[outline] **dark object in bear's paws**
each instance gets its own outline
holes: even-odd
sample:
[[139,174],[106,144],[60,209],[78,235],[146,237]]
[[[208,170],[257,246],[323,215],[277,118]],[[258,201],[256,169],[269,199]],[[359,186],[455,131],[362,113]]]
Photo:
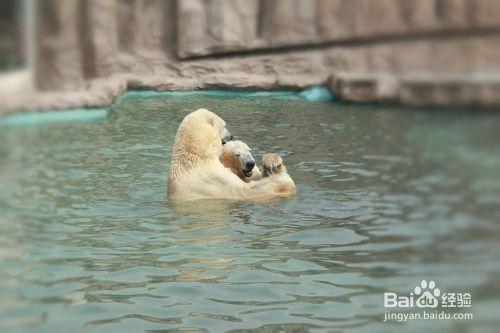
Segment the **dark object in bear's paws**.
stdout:
[[274,174],[278,174],[281,173],[286,172],[286,168],[283,164],[282,159],[279,155],[272,153],[268,153],[263,156],[262,163],[262,176],[264,177],[268,177]]

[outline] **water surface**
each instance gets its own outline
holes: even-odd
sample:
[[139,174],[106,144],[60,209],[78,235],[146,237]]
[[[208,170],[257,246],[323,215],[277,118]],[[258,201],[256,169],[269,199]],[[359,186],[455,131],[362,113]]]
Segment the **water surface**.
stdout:
[[[0,129],[0,331],[7,332],[168,332],[173,331],[344,332],[494,332],[498,328],[500,261],[500,114],[456,111],[415,110],[305,102],[297,99],[231,95],[226,98],[190,94],[177,96],[145,96],[122,98],[103,121],[44,124]],[[218,201],[205,201],[176,208],[165,201],[167,172],[175,131],[183,116],[200,107],[211,109],[225,119],[235,137],[248,143],[258,161],[265,152],[279,152],[298,187],[297,197],[271,204]],[[472,293],[472,321],[421,321],[384,323],[383,292],[409,293],[422,279],[435,280],[441,290]]]

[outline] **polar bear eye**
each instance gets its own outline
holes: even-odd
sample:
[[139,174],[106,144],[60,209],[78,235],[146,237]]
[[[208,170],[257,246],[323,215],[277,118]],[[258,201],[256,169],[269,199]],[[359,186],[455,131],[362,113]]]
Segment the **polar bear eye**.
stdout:
[[238,153],[234,153],[234,156],[239,157],[241,155]]

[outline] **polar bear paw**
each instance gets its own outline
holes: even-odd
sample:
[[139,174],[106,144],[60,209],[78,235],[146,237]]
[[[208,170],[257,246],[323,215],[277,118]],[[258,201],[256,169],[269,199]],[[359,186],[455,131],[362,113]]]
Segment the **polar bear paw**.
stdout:
[[262,171],[263,169],[262,176],[264,177],[268,177],[274,174],[277,174],[286,172],[286,168],[283,164],[282,159],[279,155],[272,153],[268,153],[263,156],[262,161]]

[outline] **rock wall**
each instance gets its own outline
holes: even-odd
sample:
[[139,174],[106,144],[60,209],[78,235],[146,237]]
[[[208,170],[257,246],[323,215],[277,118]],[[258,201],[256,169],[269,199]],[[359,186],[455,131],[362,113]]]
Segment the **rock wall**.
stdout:
[[[86,101],[106,101],[124,89],[182,90],[204,88],[251,89],[301,88],[318,84],[329,84],[336,94],[347,100],[381,100],[412,103],[407,90],[428,83],[431,90],[453,83],[459,87],[480,86],[497,87],[500,74],[500,1],[492,0],[186,0],[45,0],[36,2],[36,47],[35,72],[37,88],[41,91],[86,91],[90,97]],[[422,95],[424,104],[499,105],[499,101],[485,92],[485,98],[459,98],[452,93],[437,98],[431,93]]]
[[178,55],[183,59],[191,57],[260,49],[268,49],[300,45],[319,45],[331,42],[363,40],[420,34],[438,33],[500,26],[499,17],[499,4],[494,1],[470,0],[309,0],[273,0],[269,1],[227,0],[193,0],[180,2],[178,14],[181,24]]

